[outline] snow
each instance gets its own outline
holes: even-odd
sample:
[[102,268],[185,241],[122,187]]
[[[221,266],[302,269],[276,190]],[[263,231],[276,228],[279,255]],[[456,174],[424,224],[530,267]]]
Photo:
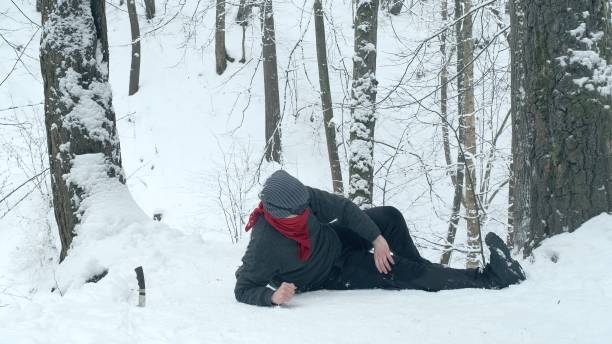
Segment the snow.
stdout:
[[[210,41],[215,9],[203,14],[201,23],[192,22],[196,2],[168,2],[151,22],[143,22],[141,88],[135,96],[127,96],[131,49],[127,13],[107,2],[110,48],[109,76],[112,87],[99,91],[109,97],[112,88],[127,185],[106,177],[106,163],[99,153],[76,156],[66,181],[85,186],[87,195],[79,206],[85,211],[67,259],[58,265],[59,242],[46,184],[29,184],[0,207],[0,343],[368,343],[372,342],[475,343],[606,343],[612,335],[608,320],[612,303],[612,278],[609,274],[612,216],[602,214],[575,231],[545,241],[530,260],[521,260],[529,280],[504,290],[463,290],[429,293],[418,291],[320,291],[298,295],[287,307],[260,308],[237,303],[233,296],[234,274],[249,239],[242,222],[256,204],[256,195],[265,176],[280,166],[260,162],[264,138],[261,114],[264,107],[261,68],[257,70],[260,40],[258,20],[247,27],[247,64],[231,63],[222,77],[215,74]],[[377,104],[377,138],[401,149],[398,153],[376,144],[377,170],[383,158],[393,157],[395,166],[384,165],[374,189],[375,204],[393,204],[402,210],[425,256],[437,261],[439,252],[424,244],[445,234],[452,189],[431,125],[439,119],[424,112],[424,107],[437,108],[428,98],[421,105],[398,110],[385,103]],[[283,131],[284,168],[308,185],[331,190],[316,81],[316,60],[308,6],[298,22],[301,3],[275,2],[281,95],[287,94]],[[15,72],[0,89],[0,108],[28,104],[40,104],[0,114],[0,122],[28,122],[28,130],[0,125],[0,193],[6,192],[46,168],[46,140],[43,130],[42,84],[35,38]],[[379,16],[377,87],[380,100],[397,81],[406,61],[400,57],[438,29],[431,17],[440,13],[433,2],[414,3],[413,15]],[[334,111],[339,137],[346,136],[350,128],[350,65],[353,49],[350,2],[333,2],[335,7],[326,20]],[[393,105],[427,94],[438,71],[437,58],[429,56],[419,66],[426,77],[404,79],[390,100]],[[11,42],[26,42],[36,29],[11,4],[0,4],[0,13],[16,20],[1,20],[0,31]],[[503,232],[507,198],[503,189],[489,210],[485,230]],[[344,172],[352,155],[365,156],[373,149],[364,142],[349,148],[345,137],[340,152]],[[226,19],[229,55],[239,56],[242,28]],[[135,267],[143,266],[147,288],[147,306],[139,308]],[[494,99],[491,103],[477,104],[476,108],[498,108],[504,115],[509,105],[507,93],[475,97]],[[15,60],[14,51],[0,41],[0,76],[4,76]],[[491,56],[500,56],[494,63],[500,69],[507,64],[507,47],[492,47]],[[32,19],[38,18],[31,0],[16,1]],[[500,136],[499,157],[508,153],[509,131]],[[492,183],[501,182],[507,166],[495,164]],[[83,115],[96,114],[96,105],[82,103]],[[304,46],[296,51],[297,60],[287,60],[298,39]],[[97,283],[84,282],[104,270],[109,273]],[[393,30],[408,33],[402,42],[395,40]],[[382,173],[390,186],[382,197]],[[66,81],[65,92],[89,92],[74,88]],[[465,264],[461,255],[455,254],[453,266]],[[90,117],[85,122],[97,126],[101,117]],[[76,47],[84,43],[82,37],[66,44]],[[163,213],[162,222],[151,220],[155,213]],[[458,232],[458,248],[465,238]],[[287,85],[285,72],[293,74]],[[427,166],[410,154],[431,163]],[[261,179],[253,177],[261,167]],[[64,23],[76,28],[83,23]],[[504,75],[495,81],[504,85]]]

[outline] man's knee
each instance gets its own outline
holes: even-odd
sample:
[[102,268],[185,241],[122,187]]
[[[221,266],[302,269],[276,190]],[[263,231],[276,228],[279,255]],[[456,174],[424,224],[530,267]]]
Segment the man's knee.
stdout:
[[399,220],[403,218],[403,214],[396,208],[392,206],[383,206],[382,209],[386,217],[390,219]]

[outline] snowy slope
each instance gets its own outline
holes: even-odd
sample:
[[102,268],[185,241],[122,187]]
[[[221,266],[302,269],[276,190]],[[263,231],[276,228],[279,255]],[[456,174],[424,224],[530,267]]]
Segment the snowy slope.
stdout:
[[[453,343],[607,343],[611,337],[612,281],[609,266],[612,261],[612,216],[600,215],[572,234],[557,236],[535,251],[534,260],[523,262],[529,278],[523,284],[499,291],[467,290],[428,293],[416,291],[321,291],[297,296],[288,307],[259,308],[236,303],[233,296],[234,274],[247,243],[248,235],[233,245],[218,200],[227,200],[226,175],[233,188],[249,189],[242,204],[243,216],[254,206],[259,183],[251,179],[263,148],[263,101],[258,24],[252,25],[247,32],[247,64],[232,63],[221,77],[214,74],[211,1],[158,1],[158,17],[148,23],[141,18],[142,46],[141,88],[135,96],[127,97],[130,45],[127,13],[109,2],[110,73],[128,188],[114,184],[97,191],[93,200],[101,204],[85,219],[68,261],[57,265],[58,241],[44,183],[28,195],[23,189],[10,199],[11,206],[24,195],[26,200],[0,220],[0,343],[356,343],[384,342]],[[286,168],[306,183],[327,190],[331,188],[319,108],[310,1],[275,1],[281,99],[286,95],[283,142]],[[11,77],[0,88],[0,109],[31,103],[35,106],[0,112],[0,121],[29,122],[30,139],[18,128],[1,126],[0,190],[7,191],[44,169],[46,144],[42,124],[42,83],[37,62],[39,31],[8,2],[0,3],[0,32],[9,40],[25,45],[34,36]],[[389,177],[394,187],[386,200],[403,210],[416,235],[430,239],[444,232],[451,192],[443,182],[434,186],[444,201],[432,196],[418,161],[408,155]],[[403,72],[401,55],[415,48],[416,42],[436,30],[427,8],[414,8],[410,15],[395,17],[381,16],[379,34],[379,65],[380,95],[384,95]],[[328,23],[328,45],[337,122],[349,118],[341,103],[347,92],[352,44],[350,1],[336,1]],[[408,128],[406,148],[438,162],[443,160],[430,128],[431,119],[418,106],[401,114],[424,122]],[[404,122],[393,118],[395,110],[382,108],[377,136],[394,144]],[[232,22],[234,8],[228,15],[227,43],[230,54],[239,58],[241,29]],[[147,284],[147,307],[138,309],[134,267],[143,265]],[[0,46],[0,78],[15,64],[15,52],[4,44]],[[37,19],[32,0],[18,0],[28,17]],[[97,284],[83,283],[89,276],[107,269],[109,274]],[[435,62],[418,65],[431,79],[436,77]],[[162,223],[150,221],[156,211],[165,214]],[[448,179],[442,169],[430,172],[435,178]],[[394,36],[394,32],[409,33],[402,44]],[[425,255],[437,261],[439,252],[426,249]],[[263,177],[277,167],[262,164]],[[500,210],[505,208],[503,191],[498,197]],[[488,230],[500,231],[503,227],[492,222]],[[304,48],[294,48],[299,40]],[[504,214],[492,212],[490,218]]]

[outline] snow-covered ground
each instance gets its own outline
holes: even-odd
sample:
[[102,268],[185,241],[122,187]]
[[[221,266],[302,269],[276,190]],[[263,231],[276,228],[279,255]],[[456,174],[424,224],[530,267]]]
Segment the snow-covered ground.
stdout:
[[[142,47],[141,89],[135,96],[127,97],[130,48],[129,25],[125,8],[117,8],[118,1],[108,1],[110,73],[128,188],[113,184],[96,191],[92,201],[97,204],[84,220],[68,260],[58,266],[58,239],[45,183],[29,183],[0,206],[0,343],[370,343],[374,342],[457,343],[609,343],[612,336],[612,216],[600,215],[575,232],[548,239],[529,261],[522,261],[528,280],[505,290],[464,290],[429,293],[417,291],[322,291],[298,295],[287,307],[261,308],[236,303],[233,293],[234,274],[248,240],[248,234],[233,244],[219,201],[228,202],[228,194],[243,189],[245,200],[238,205],[243,217],[254,207],[259,183],[251,178],[260,161],[263,143],[263,94],[259,56],[260,37],[257,21],[247,29],[247,64],[231,63],[222,77],[214,74],[212,35],[213,1],[158,1],[158,17],[149,23],[141,17]],[[0,81],[15,67],[0,89],[0,197],[46,168],[42,86],[37,57],[40,31],[8,1],[0,3],[0,33],[9,42],[25,46],[16,52],[4,41],[0,43]],[[282,107],[285,103],[283,135],[284,167],[307,184],[329,190],[331,186],[319,106],[311,2],[275,1]],[[382,107],[376,136],[389,143],[406,134],[402,147],[434,161],[426,168],[407,153],[389,175],[390,186],[385,201],[402,209],[426,257],[437,261],[440,253],[426,244],[444,233],[451,194],[445,172],[430,167],[444,160],[425,110],[416,107],[403,110],[406,118],[416,118],[403,133],[404,122],[393,117],[395,110]],[[379,34],[379,94],[384,96],[404,71],[400,56],[414,50],[418,42],[436,30],[426,3],[397,18],[381,15]],[[336,121],[347,120],[348,114],[340,105],[347,92],[352,44],[350,1],[334,1],[334,9],[328,20],[328,41]],[[228,13],[227,51],[239,59],[241,28],[233,23],[235,7]],[[143,265],[147,286],[147,306],[137,307],[137,287],[134,268]],[[14,0],[32,20],[39,20],[32,0]],[[506,198],[502,190],[488,218],[502,217]],[[436,67],[426,61],[415,67],[428,78],[436,79]],[[96,284],[83,281],[108,268],[108,275]],[[504,226],[490,220],[485,229],[502,233]],[[425,170],[434,177],[433,191],[428,188]],[[263,163],[262,176],[278,167]],[[162,223],[150,220],[156,212],[164,213]],[[399,42],[393,32],[410,33]],[[202,18],[195,7],[210,9]],[[456,255],[454,266],[461,266],[461,255]],[[5,123],[26,123],[20,127]]]

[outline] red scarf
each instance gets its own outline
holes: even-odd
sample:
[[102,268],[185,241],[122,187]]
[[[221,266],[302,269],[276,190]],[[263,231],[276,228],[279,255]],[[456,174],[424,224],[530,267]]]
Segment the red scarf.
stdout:
[[253,210],[249,217],[249,220],[245,227],[245,231],[249,231],[256,223],[260,215],[264,215],[265,220],[269,223],[284,236],[297,242],[298,248],[298,256],[300,260],[305,261],[309,258],[311,251],[311,242],[308,235],[308,230],[307,221],[311,210],[307,207],[302,214],[291,218],[276,218],[270,215],[265,209],[262,202],[260,202],[258,207]]

